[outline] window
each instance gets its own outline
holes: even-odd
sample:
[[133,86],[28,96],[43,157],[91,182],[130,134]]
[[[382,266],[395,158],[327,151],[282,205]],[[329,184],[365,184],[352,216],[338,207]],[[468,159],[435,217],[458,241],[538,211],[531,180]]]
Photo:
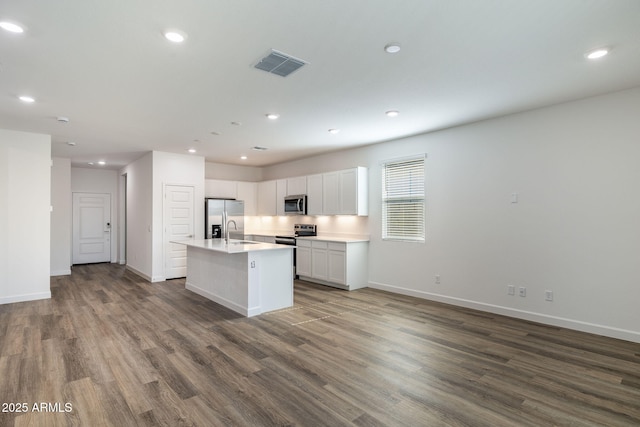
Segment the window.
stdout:
[[382,164],[382,239],[425,242],[425,181],[424,177],[425,155],[422,156],[389,161]]

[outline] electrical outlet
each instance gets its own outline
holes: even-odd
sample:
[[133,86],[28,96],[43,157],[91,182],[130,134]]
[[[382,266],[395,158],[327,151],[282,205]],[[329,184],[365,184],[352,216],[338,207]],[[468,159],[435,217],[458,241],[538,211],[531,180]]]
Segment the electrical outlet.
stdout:
[[507,289],[508,295],[515,295],[515,286],[513,285],[508,285]]
[[519,296],[522,297],[526,297],[526,287],[519,287]]
[[435,275],[435,282],[436,284],[440,284],[441,282],[440,275]]
[[549,290],[546,290],[545,293],[545,300],[548,301],[553,301],[553,291]]

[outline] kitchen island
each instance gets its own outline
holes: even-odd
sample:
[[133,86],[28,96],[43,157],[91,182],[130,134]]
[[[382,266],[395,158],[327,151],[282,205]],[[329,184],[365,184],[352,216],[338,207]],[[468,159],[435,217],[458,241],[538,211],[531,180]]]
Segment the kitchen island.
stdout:
[[266,312],[293,306],[293,247],[291,246],[231,239],[228,244],[222,239],[205,239],[203,240],[179,241],[172,242],[187,245],[187,266],[186,289],[205,297],[245,316],[250,317]]

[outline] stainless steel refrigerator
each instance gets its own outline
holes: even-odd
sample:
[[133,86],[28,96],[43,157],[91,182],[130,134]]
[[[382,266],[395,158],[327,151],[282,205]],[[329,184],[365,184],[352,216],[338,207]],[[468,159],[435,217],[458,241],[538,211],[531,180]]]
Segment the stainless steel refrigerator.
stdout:
[[235,228],[233,223],[230,224],[230,238],[244,240],[244,201],[232,200],[205,198],[205,239],[218,238],[225,238],[228,221],[235,221]]

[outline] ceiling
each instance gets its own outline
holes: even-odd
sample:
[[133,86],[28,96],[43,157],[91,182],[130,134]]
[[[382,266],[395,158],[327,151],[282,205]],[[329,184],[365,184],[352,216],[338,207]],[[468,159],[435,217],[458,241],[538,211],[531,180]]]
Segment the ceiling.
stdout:
[[[334,150],[389,140],[640,85],[640,0],[353,0],[121,1],[87,0],[3,0],[0,6],[0,20],[21,23],[27,30],[19,35],[0,30],[0,128],[51,134],[53,156],[69,158],[76,167],[104,159],[106,168],[118,168],[152,150],[186,154],[191,147],[208,161],[240,165],[263,166]],[[308,64],[285,78],[252,67],[273,48],[303,60]],[[585,51],[604,46],[612,48],[609,55],[595,62],[585,59]],[[162,36],[166,29],[179,29],[188,36],[182,44],[171,43]],[[399,42],[402,51],[391,55],[383,50],[388,42]],[[28,104],[17,99],[21,95],[31,95],[36,101]],[[384,113],[396,109],[400,114],[392,119]],[[279,113],[278,120],[268,120],[266,113]],[[253,151],[254,146],[268,147],[266,151]],[[59,122],[57,117],[68,117],[68,123]],[[336,135],[328,129],[341,129]]]

